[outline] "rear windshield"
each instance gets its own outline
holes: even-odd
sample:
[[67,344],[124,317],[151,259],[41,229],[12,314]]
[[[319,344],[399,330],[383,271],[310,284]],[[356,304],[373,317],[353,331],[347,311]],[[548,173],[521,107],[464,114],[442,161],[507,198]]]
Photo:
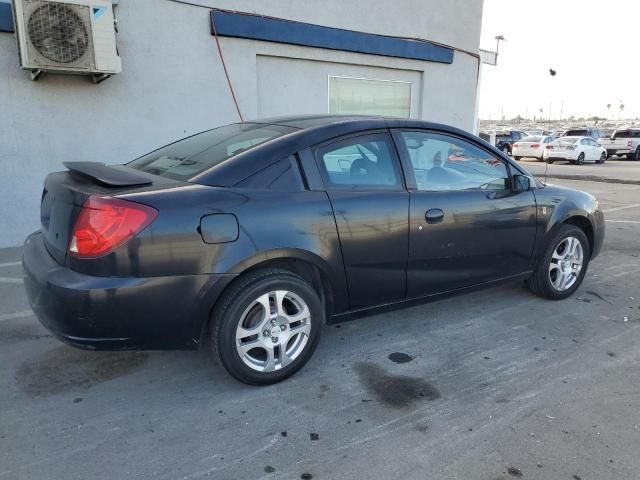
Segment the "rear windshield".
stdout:
[[577,142],[580,138],[581,137],[560,137],[562,138],[556,140],[554,143],[560,145],[565,146],[572,145]]
[[589,134],[588,130],[584,129],[578,129],[574,130],[569,130],[565,132],[564,136],[589,136]]
[[543,137],[539,136],[529,136],[524,138],[519,142],[532,142],[530,143],[541,142],[543,139]]
[[130,162],[128,166],[152,174],[179,180],[187,180],[232,157],[268,141],[295,131],[295,128],[286,126],[250,123],[229,125],[200,133],[168,145]]
[[613,138],[640,138],[640,130],[624,130],[620,131],[617,131],[614,133]]

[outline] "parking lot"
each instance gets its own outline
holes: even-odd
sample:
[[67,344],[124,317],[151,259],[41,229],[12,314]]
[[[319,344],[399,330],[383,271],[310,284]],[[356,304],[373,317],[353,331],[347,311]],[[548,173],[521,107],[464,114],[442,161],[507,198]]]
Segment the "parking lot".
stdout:
[[[269,387],[250,387],[236,382],[200,352],[94,353],[72,349],[51,337],[29,311],[21,282],[20,249],[0,250],[0,479],[252,479],[256,478],[309,479],[393,478],[416,479],[563,479],[574,480],[638,478],[640,436],[640,247],[640,186],[623,180],[640,179],[640,164],[613,160],[591,172],[585,167],[550,165],[550,181],[595,193],[606,213],[608,230],[603,252],[590,266],[587,278],[574,297],[560,302],[542,301],[518,284],[490,288],[463,296],[373,315],[325,328],[321,344],[307,367],[289,381]],[[527,163],[538,174],[545,164]]]

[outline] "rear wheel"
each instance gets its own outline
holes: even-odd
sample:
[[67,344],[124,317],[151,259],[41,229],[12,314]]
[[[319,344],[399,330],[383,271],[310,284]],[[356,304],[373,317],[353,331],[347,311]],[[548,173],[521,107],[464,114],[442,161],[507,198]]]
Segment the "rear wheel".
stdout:
[[517,161],[518,161],[523,157],[518,156],[514,156],[513,158]]
[[527,280],[528,287],[536,294],[546,299],[558,300],[566,298],[573,294],[582,282],[586,273],[590,256],[590,250],[587,238],[583,231],[578,227],[566,224],[561,226],[549,243],[531,278]]
[[577,164],[582,165],[584,164],[585,157],[584,153],[580,153],[577,159]]
[[213,313],[210,325],[210,346],[215,356],[229,373],[238,380],[247,384],[264,385],[275,383],[285,379],[297,372],[310,358],[318,343],[324,319],[324,311],[321,301],[312,287],[300,277],[284,270],[266,269],[253,272],[240,279],[221,298]]
[[548,164],[552,164],[554,163],[554,159],[550,158],[547,158],[546,161]]
[[640,161],[640,146],[638,146],[635,151],[632,158],[636,161]]

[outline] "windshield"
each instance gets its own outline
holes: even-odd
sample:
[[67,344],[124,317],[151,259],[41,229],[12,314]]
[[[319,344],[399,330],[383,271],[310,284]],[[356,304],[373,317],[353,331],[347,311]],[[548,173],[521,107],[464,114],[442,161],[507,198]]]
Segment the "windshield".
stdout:
[[197,134],[166,146],[130,162],[128,166],[152,174],[179,180],[187,180],[232,157],[268,141],[295,131],[295,128],[286,126],[250,123],[228,125]]

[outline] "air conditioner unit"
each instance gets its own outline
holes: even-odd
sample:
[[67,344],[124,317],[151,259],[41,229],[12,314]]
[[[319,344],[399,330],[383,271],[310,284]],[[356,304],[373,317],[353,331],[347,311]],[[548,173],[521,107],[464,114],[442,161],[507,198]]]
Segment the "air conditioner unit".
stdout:
[[14,17],[22,67],[32,71],[32,79],[36,79],[41,72],[50,72],[93,75],[94,81],[99,81],[111,75],[121,72],[121,61],[116,48],[116,44],[113,8],[111,0],[13,0]]

